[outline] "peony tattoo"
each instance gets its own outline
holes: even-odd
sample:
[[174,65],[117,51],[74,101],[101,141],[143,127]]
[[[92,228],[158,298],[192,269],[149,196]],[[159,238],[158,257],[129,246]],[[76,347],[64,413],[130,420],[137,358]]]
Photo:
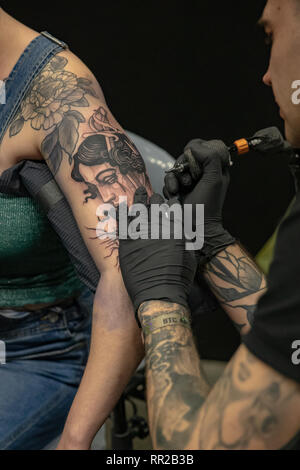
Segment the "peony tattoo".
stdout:
[[78,78],[74,73],[63,70],[69,61],[65,58],[60,56],[55,56],[42,71],[33,81],[25,98],[21,104],[19,112],[10,126],[9,131],[9,136],[12,137],[18,134],[22,129],[26,121],[30,121],[32,128],[38,131],[42,129],[52,131],[48,134],[43,143],[43,151],[48,157],[48,162],[53,174],[56,174],[64,157],[68,157],[70,165],[72,162],[72,155],[74,151],[79,137],[78,130],[79,124],[85,122],[85,117],[75,108],[86,107],[90,105],[85,95],[97,96],[91,85],[91,81],[84,78]]

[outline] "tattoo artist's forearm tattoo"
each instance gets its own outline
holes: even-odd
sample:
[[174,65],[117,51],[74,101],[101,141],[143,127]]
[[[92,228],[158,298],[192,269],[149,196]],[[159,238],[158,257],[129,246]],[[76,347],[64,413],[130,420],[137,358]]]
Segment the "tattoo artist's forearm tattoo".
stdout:
[[[19,112],[11,124],[8,135],[12,138],[21,132],[25,123],[29,122],[32,128],[37,131],[42,130],[48,132],[42,143],[42,152],[53,174],[57,174],[64,160],[70,164],[71,178],[82,186],[83,200],[84,205],[91,200],[99,201],[99,204],[108,203],[117,207],[119,200],[119,196],[127,196],[130,204],[137,188],[143,185],[150,191],[150,184],[142,157],[134,145],[120,128],[113,126],[109,120],[107,108],[101,105],[96,109],[92,110],[88,119],[79,110],[91,106],[91,102],[95,103],[97,95],[92,86],[92,81],[86,78],[77,77],[75,73],[65,70],[68,63],[67,58],[57,55],[52,59],[32,82],[28,92],[21,104]],[[103,233],[103,239],[101,243],[105,244],[108,257],[118,249],[118,242],[107,239],[107,234]],[[96,227],[86,227],[87,230],[92,230],[96,234]],[[98,233],[90,239],[100,239]]]
[[[299,411],[300,405],[300,390],[299,385],[285,378],[264,364],[249,352],[245,346],[241,346],[226,368],[224,373],[210,392],[194,345],[191,331],[181,326],[159,328],[145,338],[148,416],[154,449],[225,449],[229,450],[246,449],[279,449],[291,441],[300,429]],[[142,325],[161,315],[179,313],[187,316],[187,311],[179,305],[153,301],[144,303],[138,311]],[[295,422],[291,425],[291,415],[296,417]]]
[[248,324],[252,325],[258,299],[266,289],[266,285],[264,275],[246,253],[240,247],[236,248],[236,244],[228,247],[217,255],[206,265],[204,273],[206,279],[210,287],[219,300],[222,306],[234,312],[239,313],[239,317],[245,320],[241,322],[235,322],[236,326],[240,331]]
[[[158,329],[145,338],[147,378],[147,392],[148,412],[153,444],[155,449],[184,449],[188,446],[197,424],[197,412],[204,401],[209,391],[209,386],[200,367],[200,361],[195,347],[191,330],[181,326],[175,325]],[[141,321],[146,323],[152,319],[163,314],[178,314],[188,316],[187,310],[179,305],[163,302],[145,302],[140,308],[139,313]]]
[[290,418],[293,409],[297,410],[299,406],[299,387],[296,383],[292,383],[270,369],[266,369],[244,346],[231,361],[220,379],[212,390],[201,410],[199,422],[199,449],[225,449],[229,450],[244,449],[278,449],[285,445],[300,430],[300,422],[296,431],[290,428],[291,422]]

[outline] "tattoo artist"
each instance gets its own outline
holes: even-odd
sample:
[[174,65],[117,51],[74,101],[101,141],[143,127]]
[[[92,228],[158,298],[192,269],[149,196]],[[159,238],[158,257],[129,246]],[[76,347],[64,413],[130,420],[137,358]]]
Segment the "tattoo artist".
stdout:
[[[203,248],[196,254],[185,249],[186,239],[152,239],[141,232],[141,239],[120,239],[120,263],[124,282],[134,305],[138,322],[142,328],[146,352],[147,402],[151,435],[155,449],[274,449],[299,445],[300,413],[295,411],[300,405],[299,377],[289,362],[290,357],[284,357],[280,350],[280,336],[274,326],[273,337],[264,345],[264,338],[258,342],[256,337],[257,329],[265,335],[272,332],[272,323],[269,329],[265,328],[268,304],[273,302],[271,295],[260,304],[255,314],[260,320],[252,335],[246,335],[244,344],[239,348],[212,391],[203,373],[192,335],[187,299],[197,267],[201,269],[208,284],[232,319],[242,325],[241,333],[249,332],[249,314],[265,291],[266,282],[263,275],[243,249],[222,226],[222,209],[229,182],[228,170],[224,164],[229,155],[227,148],[221,141],[208,142],[197,140],[187,145],[202,166],[204,176],[191,192],[172,176],[166,177],[165,194],[178,193],[185,204],[205,204],[205,240]],[[149,199],[145,188],[140,188],[136,191],[134,203],[148,207],[149,227],[151,226],[151,205],[164,203],[164,199],[156,194]],[[270,361],[270,348],[278,346],[278,351]],[[177,221],[173,220],[171,226],[174,232]],[[267,422],[274,420],[269,429]],[[128,224],[135,219],[129,216]]]
[[[175,195],[185,204],[205,204],[204,246],[196,255],[197,261],[185,248],[185,240],[144,239],[132,240],[120,240],[120,263],[124,281],[133,302],[137,318],[141,326],[146,351],[147,403],[152,440],[155,449],[224,449],[233,450],[248,449],[300,449],[300,365],[295,346],[300,343],[300,295],[299,291],[300,271],[299,237],[300,231],[300,195],[298,190],[290,215],[280,225],[273,262],[268,277],[268,289],[263,275],[248,254],[223,227],[222,209],[229,182],[228,167],[224,164],[229,158],[227,147],[220,141],[207,142],[199,139],[189,143],[180,162],[190,150],[204,171],[202,177],[195,187],[187,180],[170,175],[166,177],[164,193],[171,206]],[[291,102],[291,84],[299,63],[299,36],[300,2],[296,0],[268,0],[260,22],[272,44],[269,68],[263,79],[265,84],[272,87],[285,122],[286,137],[291,145],[300,148],[299,108]],[[206,381],[193,340],[187,296],[197,268],[202,271],[207,283],[233,321],[238,325],[242,335],[242,344],[229,362],[224,372],[212,389]],[[147,205],[150,221],[152,204],[163,201],[160,196],[152,196],[149,202],[145,189],[138,189],[134,201]],[[193,215],[194,226],[198,222]]]

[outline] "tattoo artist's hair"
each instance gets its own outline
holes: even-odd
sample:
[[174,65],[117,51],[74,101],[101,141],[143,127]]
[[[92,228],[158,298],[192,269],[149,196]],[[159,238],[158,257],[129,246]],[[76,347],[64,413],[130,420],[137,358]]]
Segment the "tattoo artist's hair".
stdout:
[[136,148],[128,139],[125,134],[116,133],[117,141],[113,141],[113,148],[108,152],[105,135],[99,134],[91,135],[84,140],[79,147],[77,152],[74,156],[74,166],[71,175],[74,180],[78,182],[84,182],[89,188],[83,192],[90,195],[84,200],[88,203],[88,199],[94,199],[99,196],[99,192],[97,186],[91,183],[85,181],[79,170],[79,165],[82,164],[88,166],[101,165],[99,164],[107,163],[114,167],[118,167],[122,175],[126,175],[130,172],[136,172],[141,174],[146,172],[144,161]]

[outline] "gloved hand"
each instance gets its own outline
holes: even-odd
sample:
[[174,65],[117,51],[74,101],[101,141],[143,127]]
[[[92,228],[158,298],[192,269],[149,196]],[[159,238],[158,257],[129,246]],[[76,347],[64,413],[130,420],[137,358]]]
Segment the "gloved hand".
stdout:
[[226,146],[223,142],[218,140],[206,141],[199,139],[190,142],[185,148],[184,154],[179,158],[177,162],[182,163],[188,161],[188,152],[191,152],[202,171],[202,175],[197,183],[193,179],[188,173],[176,176],[173,172],[166,175],[165,180],[164,194],[167,198],[178,197],[183,204],[192,204],[193,208],[193,225],[196,229],[198,223],[195,209],[197,204],[204,204],[204,245],[199,254],[199,263],[202,265],[208,262],[216,254],[227,246],[234,243],[235,239],[223,228],[222,215],[223,207],[230,179],[229,172],[229,167],[230,155]]
[[[182,222],[170,217],[168,204],[164,205],[165,211],[162,217],[157,221],[151,215],[151,207],[155,204],[164,204],[165,202],[162,196],[155,194],[149,200],[145,187],[139,187],[135,194],[134,204],[143,204],[145,208],[145,219],[149,226],[140,225],[140,238],[135,240],[130,238],[119,240],[119,257],[121,270],[126,288],[133,303],[136,314],[139,307],[143,302],[153,300],[160,300],[180,304],[188,308],[187,299],[193,283],[197,265],[194,252],[185,250],[185,240],[183,235],[180,239],[174,239],[176,224],[182,224]],[[163,219],[165,224],[170,221],[171,233],[170,239],[162,239],[162,231]],[[159,239],[151,239],[151,226],[159,235]],[[127,220],[127,226],[137,219],[128,215]]]

